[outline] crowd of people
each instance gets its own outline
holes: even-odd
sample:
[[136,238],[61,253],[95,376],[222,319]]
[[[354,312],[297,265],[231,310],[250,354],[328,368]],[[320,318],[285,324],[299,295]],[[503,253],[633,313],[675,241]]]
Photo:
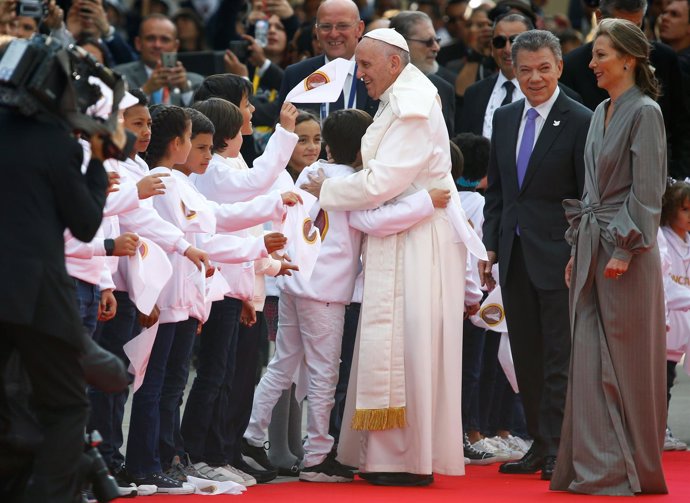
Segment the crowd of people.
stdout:
[[[188,477],[252,486],[286,475],[308,482],[349,482],[358,476],[375,485],[417,486],[433,484],[433,474],[464,475],[466,464],[494,464],[502,474],[540,474],[552,489],[591,494],[665,493],[661,451],[688,448],[667,428],[667,410],[678,365],[690,342],[690,180],[690,1],[672,0],[648,7],[646,0],[600,0],[598,7],[572,0],[568,15],[545,15],[541,1],[373,1],[148,1],[126,5],[117,0],[48,1],[38,14],[20,10],[20,0],[1,0],[0,45],[41,32],[79,46],[127,80],[129,95],[119,103],[123,126],[135,136],[134,149],[125,161],[107,160],[97,143],[79,140],[68,153],[59,134],[47,131],[42,144],[66,157],[50,161],[67,165],[81,157],[83,177],[71,169],[57,185],[57,222],[65,256],[50,242],[52,284],[36,273],[35,289],[1,292],[0,328],[26,365],[46,433],[33,470],[1,489],[23,501],[73,501],[81,496],[76,465],[45,473],[57,450],[68,459],[82,448],[83,427],[101,432],[100,453],[124,496],[194,493]],[[142,332],[155,332],[143,379],[134,379],[134,393],[86,387],[79,368],[80,337],[71,337],[78,316],[79,331],[129,365],[134,341]],[[339,57],[350,62],[337,100],[291,104],[287,94]],[[146,255],[157,258],[163,281],[153,300],[146,299],[134,268]],[[313,268],[306,272],[287,223],[306,217],[300,239],[320,246]],[[32,121],[3,114],[3,135],[20,148]],[[8,250],[19,258],[2,257],[3,278],[38,266],[19,250]],[[58,290],[65,315],[54,321],[44,289]],[[501,331],[481,307],[484,299],[497,293]],[[51,355],[59,355],[60,365],[39,378]],[[209,284],[224,286],[212,303],[207,298]],[[50,354],[38,355],[30,349],[45,340]],[[0,199],[11,206],[17,195],[7,188]],[[132,401],[128,432],[124,430],[126,400]],[[182,399],[193,367],[195,372],[185,404]],[[303,403],[306,408],[306,437],[302,433]]]

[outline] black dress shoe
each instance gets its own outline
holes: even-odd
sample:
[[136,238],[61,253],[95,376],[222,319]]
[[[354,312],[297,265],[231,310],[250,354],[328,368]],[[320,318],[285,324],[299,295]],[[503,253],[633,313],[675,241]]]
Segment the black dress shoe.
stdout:
[[433,474],[427,475],[414,474],[405,472],[368,472],[368,473],[359,473],[359,477],[374,485],[387,486],[402,486],[406,487],[417,486],[427,486],[434,482]]
[[546,456],[544,462],[541,473],[541,480],[551,480],[554,470],[555,470],[556,458],[555,456]]
[[500,473],[511,474],[532,474],[536,473],[542,469],[545,461],[544,457],[536,454],[532,451],[528,451],[528,453],[519,460],[504,463],[500,465],[499,470]]

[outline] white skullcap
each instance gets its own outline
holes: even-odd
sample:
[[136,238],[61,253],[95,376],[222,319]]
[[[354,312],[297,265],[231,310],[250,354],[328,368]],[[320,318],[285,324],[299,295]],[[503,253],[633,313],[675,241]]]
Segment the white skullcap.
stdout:
[[399,48],[409,53],[409,48],[407,43],[403,36],[394,29],[390,28],[378,28],[367,33],[363,36],[365,37],[381,41]]

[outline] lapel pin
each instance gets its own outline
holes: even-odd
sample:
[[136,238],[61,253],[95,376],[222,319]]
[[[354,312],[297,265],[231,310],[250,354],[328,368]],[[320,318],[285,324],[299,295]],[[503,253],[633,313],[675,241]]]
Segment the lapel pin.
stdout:
[[554,120],[553,122],[553,126],[557,127],[558,126],[560,125],[560,121],[558,121]]

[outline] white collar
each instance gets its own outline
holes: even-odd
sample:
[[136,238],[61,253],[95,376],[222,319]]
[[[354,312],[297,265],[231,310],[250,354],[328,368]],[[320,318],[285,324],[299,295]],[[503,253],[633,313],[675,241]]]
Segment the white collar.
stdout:
[[555,91],[549,99],[543,103],[535,107],[532,106],[525,97],[525,102],[522,116],[523,120],[529,109],[533,108],[536,110],[542,119],[546,120],[554,104],[560,93],[560,88],[557,86]]

